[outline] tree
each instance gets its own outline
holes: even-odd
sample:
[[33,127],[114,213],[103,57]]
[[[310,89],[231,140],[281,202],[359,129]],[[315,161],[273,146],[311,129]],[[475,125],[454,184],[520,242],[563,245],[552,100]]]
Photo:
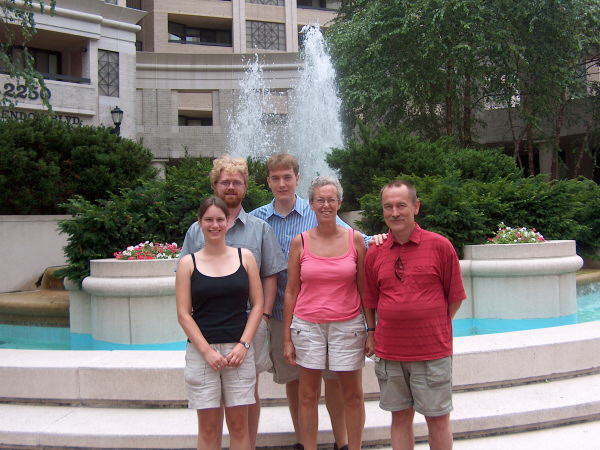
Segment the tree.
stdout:
[[[55,10],[56,0],[12,0],[2,0],[0,4],[0,71],[6,73],[12,78],[16,79],[19,86],[25,86],[29,92],[37,87],[41,90],[45,87],[43,76],[35,70],[33,56],[27,51],[27,45],[36,31],[34,15],[37,11],[43,14],[47,13],[53,15]],[[14,105],[11,99],[3,96],[0,100],[0,107],[13,107]],[[18,61],[13,58],[13,51],[14,47],[22,47],[23,51],[19,53]],[[51,110],[48,98],[42,97],[44,104]]]
[[387,1],[377,0],[348,2],[341,10],[337,20],[329,30],[327,36],[340,81],[340,90],[346,106],[368,123],[396,127],[401,124],[425,138],[436,139],[444,135],[457,137],[465,144],[470,145],[475,111],[482,108],[487,74],[489,67],[482,63],[486,54],[484,5],[474,0],[447,0]]
[[557,156],[560,149],[560,138],[564,125],[588,124],[588,137],[595,127],[595,111],[598,101],[596,94],[598,81],[588,78],[589,69],[596,66],[599,60],[598,47],[600,40],[599,2],[595,0],[564,0],[560,1],[538,0],[527,2],[516,2],[497,0],[496,14],[490,18],[501,31],[496,45],[490,55],[490,63],[494,68],[496,95],[493,102],[507,109],[510,119],[511,134],[513,138],[515,155],[524,145],[528,155],[527,166],[530,174],[535,173],[533,155],[533,140],[545,142],[545,147],[554,153],[553,178],[557,178]]
[[526,2],[499,0],[480,2],[473,0],[350,0],[345,2],[327,36],[340,81],[340,92],[351,117],[360,118],[370,124],[381,124],[394,128],[402,125],[425,138],[436,139],[444,135],[453,137],[463,146],[473,146],[477,124],[486,125],[482,111],[491,108],[506,108],[506,120],[517,149],[525,142],[531,150],[534,140],[541,140],[556,148],[563,126],[588,122],[591,116],[587,111],[570,107],[574,100],[586,98],[594,91],[595,83],[586,77],[586,69],[597,62],[600,39],[600,0],[533,0]]

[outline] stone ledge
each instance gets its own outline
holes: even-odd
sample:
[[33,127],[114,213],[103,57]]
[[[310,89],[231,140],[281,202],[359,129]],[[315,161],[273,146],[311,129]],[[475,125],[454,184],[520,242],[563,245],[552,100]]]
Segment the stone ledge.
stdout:
[[68,291],[48,290],[36,290],[34,291],[25,291],[12,293],[8,293],[0,295],[0,314],[7,315],[34,316],[40,316],[69,317],[69,300]]
[[[15,399],[60,402],[71,404],[103,404],[114,402],[133,405],[172,402],[180,404],[186,399],[183,380],[184,351],[50,351],[1,349],[0,354],[0,400]],[[456,338],[453,381],[455,389],[487,388],[571,376],[600,370],[600,321],[581,324],[535,330]],[[263,373],[259,383],[260,396],[268,402],[276,403],[285,397],[284,386],[273,384],[270,374]],[[371,359],[367,361],[363,374],[365,395],[377,395],[379,390]]]

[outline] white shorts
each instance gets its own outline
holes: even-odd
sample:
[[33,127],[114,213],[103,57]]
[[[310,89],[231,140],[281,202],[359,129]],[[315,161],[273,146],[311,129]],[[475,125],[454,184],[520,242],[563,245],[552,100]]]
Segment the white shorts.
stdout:
[[[298,366],[289,364],[283,355],[283,321],[271,317],[269,324],[269,344],[270,354],[273,365],[269,372],[273,373],[273,381],[278,384],[285,384],[299,379]],[[337,380],[338,378],[336,373],[326,369],[322,374],[323,380]]]
[[365,364],[365,353],[366,331],[364,318],[362,313],[355,318],[342,322],[314,323],[303,320],[294,316],[291,326],[291,333],[296,355],[296,363],[305,368],[322,370],[326,368],[332,371],[354,371],[363,368]]
[[[189,408],[199,410],[204,409],[219,408],[222,402],[227,407],[231,407],[254,404],[255,400],[254,394],[256,379],[256,374],[252,346],[247,352],[246,357],[240,367],[234,368],[227,367],[219,371],[213,370],[207,363],[203,356],[192,343],[188,342],[186,350],[186,363],[184,375]],[[228,343],[226,344],[212,344],[211,347],[226,357],[237,343]]]

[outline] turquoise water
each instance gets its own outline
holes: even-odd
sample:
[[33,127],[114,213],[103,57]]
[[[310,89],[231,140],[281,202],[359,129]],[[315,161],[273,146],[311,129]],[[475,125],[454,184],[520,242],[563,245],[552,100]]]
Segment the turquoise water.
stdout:
[[[71,334],[68,328],[63,328],[32,326],[6,325],[0,324],[0,348],[36,349],[51,350],[185,350],[186,341],[163,344],[137,345],[114,344],[92,339],[91,335],[81,334]],[[596,282],[577,287],[578,313],[573,315],[549,319],[529,319],[513,320],[491,319],[461,319],[453,321],[454,337],[497,333],[530,329],[535,329],[574,324],[600,320],[600,282]]]
[[600,320],[600,282],[596,282],[577,286],[577,294],[578,310],[577,314],[572,315],[546,319],[519,319],[515,320],[497,319],[461,319],[453,321],[453,333],[455,337],[500,333],[505,332],[544,328],[588,322]]

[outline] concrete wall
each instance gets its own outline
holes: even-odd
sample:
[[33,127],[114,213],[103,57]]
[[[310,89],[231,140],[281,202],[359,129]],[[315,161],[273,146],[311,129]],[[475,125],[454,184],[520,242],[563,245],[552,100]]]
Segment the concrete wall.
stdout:
[[3,255],[0,259],[0,292],[8,292],[35,289],[37,281],[48,267],[66,265],[66,260],[62,248],[67,244],[67,236],[58,233],[57,226],[57,221],[71,217],[64,215],[32,215],[28,216],[16,215],[0,216],[0,240]]

